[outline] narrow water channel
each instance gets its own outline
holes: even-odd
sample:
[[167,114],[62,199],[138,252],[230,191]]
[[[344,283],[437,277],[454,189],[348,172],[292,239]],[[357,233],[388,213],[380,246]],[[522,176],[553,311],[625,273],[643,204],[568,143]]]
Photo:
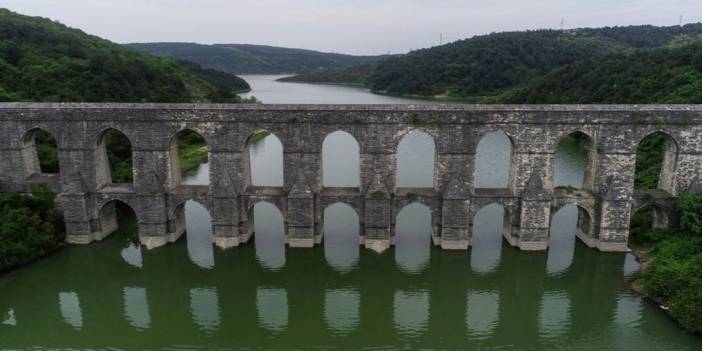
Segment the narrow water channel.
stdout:
[[[210,213],[193,200],[185,206],[187,234],[174,244],[148,252],[135,243],[135,232],[118,234],[92,245],[71,247],[40,262],[0,277],[0,349],[161,349],[290,350],[406,349],[603,350],[702,350],[702,339],[684,333],[661,311],[629,290],[628,284],[639,267],[631,255],[602,253],[588,248],[575,239],[578,208],[569,205],[554,214],[548,252],[522,252],[505,244],[502,238],[505,210],[499,205],[486,206],[476,215],[470,252],[446,252],[431,246],[431,213],[423,204],[410,204],[397,215],[396,246],[381,255],[359,247],[359,217],[351,207],[339,203],[324,209],[324,243],[315,249],[297,250],[285,247],[283,217],[274,205],[262,202],[254,207],[255,237],[250,244],[224,251],[212,246]],[[414,187],[432,186],[434,142],[423,133],[411,133],[400,145],[398,160],[398,182]],[[511,143],[503,133],[492,133],[481,140],[476,159],[476,186],[486,188],[507,187]],[[357,186],[358,150],[345,133],[334,133],[326,140],[323,158],[325,186]],[[256,184],[276,186],[282,183],[282,147],[273,134],[251,148],[252,176]],[[580,187],[587,155],[574,143],[564,143],[557,151],[556,184]],[[207,163],[185,181],[191,184],[207,184],[209,176]]]

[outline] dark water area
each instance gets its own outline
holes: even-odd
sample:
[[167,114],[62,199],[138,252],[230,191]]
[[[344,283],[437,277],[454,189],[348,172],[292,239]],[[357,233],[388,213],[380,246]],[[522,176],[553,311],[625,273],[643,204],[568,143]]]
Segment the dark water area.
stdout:
[[[505,210],[497,204],[481,208],[474,221],[472,246],[469,251],[451,252],[434,248],[431,242],[431,212],[418,202],[407,206],[397,216],[395,246],[380,255],[360,246],[359,217],[349,205],[338,203],[324,209],[324,242],[312,249],[286,248],[282,213],[273,205],[262,201],[254,207],[255,236],[248,244],[225,251],[213,246],[211,217],[204,207],[191,200],[185,206],[187,232],[177,243],[149,251],[137,245],[135,226],[125,227],[104,241],[86,246],[72,246],[35,264],[0,277],[0,349],[183,350],[307,350],[490,349],[513,350],[702,350],[702,338],[686,334],[662,311],[628,289],[633,275],[639,268],[632,254],[604,253],[588,248],[575,239],[578,208],[568,205],[553,215],[548,252],[522,252],[506,244],[502,237]],[[398,149],[398,182],[404,186],[419,187],[432,186],[434,145],[430,137],[418,131],[408,134]],[[324,141],[323,176],[325,186],[358,186],[358,146],[347,133],[333,133]],[[479,188],[507,187],[511,142],[502,132],[486,135],[477,149],[475,182]],[[275,186],[283,184],[282,145],[273,134],[250,148],[253,184]],[[558,148],[554,181],[560,186],[581,187],[587,154],[576,143],[564,142]],[[195,174],[185,179],[186,184],[209,184],[209,166],[204,163]],[[253,95],[259,96],[255,83]]]

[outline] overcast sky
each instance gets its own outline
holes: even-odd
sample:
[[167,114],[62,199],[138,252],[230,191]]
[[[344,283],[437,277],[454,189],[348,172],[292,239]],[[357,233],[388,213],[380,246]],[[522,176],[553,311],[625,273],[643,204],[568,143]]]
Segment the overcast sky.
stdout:
[[702,22],[702,0],[228,0],[0,0],[0,6],[23,14],[48,17],[68,25],[119,43],[161,41],[181,41],[205,43],[249,43],[302,48],[356,54],[402,53],[409,50],[437,45],[443,32],[444,42],[497,31],[560,27],[560,21],[564,16],[566,28],[639,24],[676,25],[682,13],[684,22]]

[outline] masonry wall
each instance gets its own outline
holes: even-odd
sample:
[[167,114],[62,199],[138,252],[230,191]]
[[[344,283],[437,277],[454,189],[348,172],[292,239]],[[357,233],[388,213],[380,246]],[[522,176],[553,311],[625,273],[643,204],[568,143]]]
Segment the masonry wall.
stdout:
[[[407,204],[418,201],[431,208],[434,243],[448,249],[466,249],[470,245],[473,216],[485,205],[497,202],[506,208],[505,239],[525,250],[546,250],[551,218],[556,209],[572,202],[582,208],[580,238],[589,245],[607,251],[626,251],[629,221],[635,206],[641,206],[642,196],[634,191],[635,152],[639,141],[656,130],[668,133],[675,147],[671,150],[663,189],[645,198],[653,202],[684,193],[698,180],[702,166],[702,106],[579,106],[456,106],[234,105],[116,104],[36,104],[12,103],[0,105],[0,191],[29,191],[33,183],[48,182],[59,192],[71,243],[88,243],[105,237],[115,226],[109,210],[116,199],[129,205],[137,212],[141,241],[149,247],[157,247],[178,239],[183,230],[178,208],[187,200],[196,199],[208,209],[213,219],[215,243],[222,247],[238,246],[252,236],[251,209],[257,201],[268,201],[276,205],[284,215],[289,246],[310,247],[320,242],[324,207],[343,201],[358,211],[365,245],[381,252],[391,245],[396,214]],[[396,187],[397,147],[403,136],[417,129],[432,135],[436,147],[434,187],[430,189],[409,189]],[[322,185],[322,144],[326,135],[339,130],[350,133],[359,143],[361,183],[358,189],[325,189]],[[487,132],[504,131],[513,143],[511,179],[507,189],[476,189],[474,185],[475,155],[478,142]],[[553,188],[555,148],[567,134],[578,131],[591,137],[590,181],[576,194]],[[251,187],[247,143],[248,136],[263,128],[278,136],[284,147],[284,187]],[[174,135],[189,128],[204,136],[210,149],[210,186],[188,186],[180,184],[172,148]],[[131,185],[105,184],[99,136],[110,127],[125,133],[132,143],[135,181]],[[46,129],[59,142],[60,177],[28,176],[24,170],[36,168],[23,140],[34,128]]]

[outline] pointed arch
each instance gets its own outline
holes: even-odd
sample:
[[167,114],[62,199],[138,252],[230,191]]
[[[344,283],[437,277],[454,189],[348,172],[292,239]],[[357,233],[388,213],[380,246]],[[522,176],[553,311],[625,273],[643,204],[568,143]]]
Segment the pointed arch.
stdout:
[[59,149],[57,140],[48,130],[37,127],[29,130],[22,136],[21,143],[21,151],[23,166],[24,176],[28,178],[35,175],[46,174],[59,174]]
[[133,157],[132,144],[129,138],[121,131],[115,128],[110,127],[102,131],[98,136],[95,158],[96,174],[96,183],[98,188],[102,188],[109,185],[119,183],[133,183]]
[[638,142],[637,147],[635,182],[635,188],[638,190],[653,189],[663,189],[674,195],[675,172],[677,165],[678,147],[678,143],[669,133],[659,130],[648,134]]
[[246,140],[245,164],[248,168],[248,180],[250,185],[257,186],[265,186],[280,187],[284,186],[284,154],[283,145],[280,139],[274,134],[267,130],[263,129],[250,134]]
[[486,134],[482,136],[476,148],[475,165],[475,188],[509,188],[512,181],[514,142],[503,130],[497,130]]
[[[100,228],[99,229],[100,236],[95,239],[101,240],[107,237],[119,229],[120,229],[120,222],[124,219],[133,218],[137,223],[137,228],[140,221],[138,214],[134,207],[127,202],[121,199],[111,199],[102,204],[99,208],[98,216]],[[139,234],[137,229],[137,235]]]
[[326,187],[358,187],[360,184],[360,147],[356,139],[350,134],[344,131],[336,131],[327,135],[324,140],[322,147],[322,171],[323,185]]
[[171,138],[169,144],[170,187],[174,188],[181,185],[210,185],[209,177],[203,180],[187,180],[187,176],[198,169],[199,166],[208,162],[210,150],[209,145],[203,134],[191,128],[187,128],[177,131]]
[[578,130],[569,132],[561,137],[556,145],[553,173],[554,183],[554,187],[570,187],[581,189],[592,190],[594,186],[594,179],[596,174],[597,154],[597,149],[594,138],[590,134]]
[[418,188],[433,188],[435,185],[435,171],[436,149],[435,142],[431,135],[421,130],[413,130],[402,138],[398,145],[397,154],[397,187]]
[[671,218],[666,210],[661,206],[655,203],[648,203],[638,208],[633,209],[630,222],[629,243],[633,243],[636,244],[641,235],[645,232],[652,229],[663,229],[671,227]]

